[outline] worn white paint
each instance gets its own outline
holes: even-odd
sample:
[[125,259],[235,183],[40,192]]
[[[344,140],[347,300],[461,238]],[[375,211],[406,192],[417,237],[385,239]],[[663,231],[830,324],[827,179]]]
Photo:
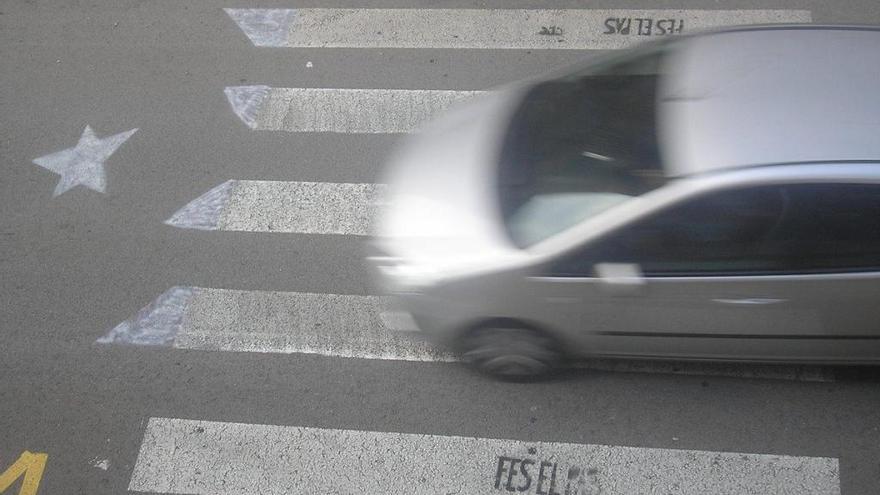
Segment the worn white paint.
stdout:
[[198,294],[200,288],[177,286],[166,291],[150,304],[139,311],[136,315],[113,328],[108,334],[98,339],[96,343],[103,344],[115,343],[141,345],[168,346],[173,344],[177,335],[184,323],[184,317],[191,299]]
[[106,192],[106,174],[104,168],[104,162],[126,141],[138,130],[137,128],[99,139],[87,124],[76,146],[34,159],[34,163],[57,174],[61,177],[53,192],[53,197],[60,195],[74,187],[80,185],[101,193]]
[[281,130],[291,132],[376,133],[407,133],[415,131],[419,126],[454,103],[482,93],[477,91],[381,89],[284,88],[268,88],[264,86],[245,86],[241,87],[228,87],[225,91],[235,112],[247,126],[257,130]]
[[782,22],[797,23],[812,22],[809,10],[751,10],[627,9],[545,9],[335,9],[316,8],[312,9],[224,9],[256,46],[374,48],[542,49],[621,49],[646,40],[672,34],[687,33],[720,26]]
[[252,86],[238,86],[225,88],[224,92],[234,113],[239,117],[241,121],[251,128],[256,128],[257,122],[257,116],[264,100],[268,95],[271,89],[270,87],[262,85],[256,85]]
[[175,227],[208,230],[353,235],[368,235],[371,221],[375,214],[383,186],[375,184],[231,180],[219,185],[186,205],[164,223]]
[[290,25],[294,18],[296,12],[292,9],[233,9],[227,8],[223,10],[237,23],[254,45],[259,46],[283,46],[286,41]]
[[229,180],[215,187],[193,200],[175,213],[163,223],[176,227],[201,230],[218,230],[220,226],[220,221],[227,206],[233,189],[238,181]]
[[388,302],[383,297],[375,296],[232,290],[185,287],[173,287],[133,317],[116,327],[97,342],[104,343],[169,346],[184,349],[266,353],[300,353],[353,358],[416,361],[452,361],[452,357],[433,347],[420,334],[390,331],[381,320]]
[[836,458],[775,455],[561,443],[467,437],[246,424],[151,417],[148,423],[129,485],[130,491],[195,495],[254,494],[268,495],[333,493],[407,495],[518,493],[528,494],[591,495],[675,494],[680,495],[728,494],[839,495],[839,463]]
[[94,467],[99,469],[103,471],[107,471],[110,467],[110,463],[109,459],[99,459],[96,457],[92,459],[91,464]]

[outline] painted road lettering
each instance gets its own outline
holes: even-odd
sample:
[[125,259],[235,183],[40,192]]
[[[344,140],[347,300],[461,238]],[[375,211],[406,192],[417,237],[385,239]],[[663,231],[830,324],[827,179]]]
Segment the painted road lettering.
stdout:
[[616,17],[609,17],[604,21],[605,30],[602,34],[612,35],[659,36],[673,34],[681,34],[684,30],[684,19],[670,19],[636,18],[628,17],[624,18]]
[[540,35],[544,35],[559,36],[563,35],[563,29],[558,26],[550,25],[552,26],[542,26],[539,32]]
[[5,493],[8,488],[21,478],[22,482],[19,489],[18,495],[37,495],[39,487],[48,457],[48,454],[44,453],[24,451],[19,458],[0,475],[0,493]]
[[598,493],[600,489],[597,478],[598,470],[594,468],[584,469],[578,466],[570,466],[566,471],[558,462],[529,458],[518,458],[499,455],[495,473],[494,488],[499,491],[531,493],[538,495],[580,495],[590,493]]

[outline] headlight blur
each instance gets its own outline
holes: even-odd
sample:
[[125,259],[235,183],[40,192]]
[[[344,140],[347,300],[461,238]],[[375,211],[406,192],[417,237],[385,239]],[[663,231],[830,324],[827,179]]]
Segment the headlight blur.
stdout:
[[390,292],[415,292],[428,287],[436,281],[439,273],[436,269],[424,265],[410,264],[404,262],[398,258],[384,257],[372,257],[368,260],[374,264],[385,284],[387,288]]

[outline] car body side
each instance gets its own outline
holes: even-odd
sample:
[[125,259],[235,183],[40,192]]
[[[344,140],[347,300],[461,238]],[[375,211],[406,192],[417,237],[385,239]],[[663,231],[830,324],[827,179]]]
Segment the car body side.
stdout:
[[[625,282],[605,280],[596,274],[580,277],[553,277],[551,267],[565,256],[605,238],[635,222],[697,197],[722,191],[770,185],[814,184],[874,184],[880,189],[880,163],[817,163],[752,167],[681,178],[657,190],[605,212],[569,230],[527,249],[528,256],[513,258],[487,271],[451,277],[396,295],[421,328],[436,341],[453,347],[463,333],[495,320],[518,324],[545,332],[558,339],[571,354],[622,357],[852,363],[870,363],[880,361],[880,325],[875,332],[860,330],[862,338],[847,331],[846,319],[831,322],[829,314],[823,314],[816,301],[834,304],[835,299],[846,298],[862,310],[851,317],[861,322],[880,322],[880,308],[870,300],[880,300],[880,271],[808,274],[666,277],[633,281],[644,286],[628,290]],[[786,293],[784,304],[765,322],[755,322],[744,316],[756,314],[753,306],[727,307],[711,300],[745,295],[758,296],[781,292]],[[694,288],[638,310],[652,292],[676,282],[689,284]],[[680,318],[701,310],[714,319],[710,328],[675,329],[675,325],[693,325],[699,322]],[[716,283],[739,284],[740,289],[718,291]],[[773,330],[762,335],[761,324],[767,324]],[[838,310],[833,318],[847,316]]]

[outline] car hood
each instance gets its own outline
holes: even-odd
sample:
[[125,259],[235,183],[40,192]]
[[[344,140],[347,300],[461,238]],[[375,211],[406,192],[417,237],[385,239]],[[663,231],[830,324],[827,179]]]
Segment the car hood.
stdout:
[[528,88],[516,86],[484,93],[453,107],[418,133],[408,137],[394,153],[383,174],[383,181],[387,186],[381,199],[378,217],[374,224],[373,244],[384,255],[403,259],[407,262],[447,267],[454,265],[488,264],[490,260],[517,252],[503,228],[497,189],[498,164],[501,144],[511,115]]

